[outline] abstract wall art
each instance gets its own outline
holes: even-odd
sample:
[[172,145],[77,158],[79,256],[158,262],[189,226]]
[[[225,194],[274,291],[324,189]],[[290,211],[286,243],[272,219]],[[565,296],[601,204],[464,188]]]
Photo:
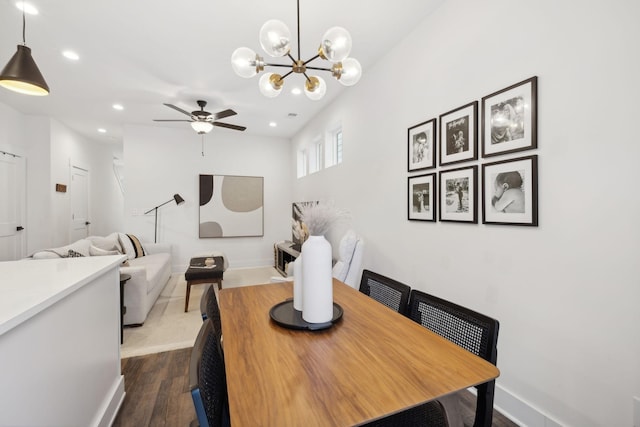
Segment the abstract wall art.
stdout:
[[200,184],[199,237],[204,238],[239,237],[264,236],[264,198],[263,194],[264,184],[264,177],[217,175],[199,175]]

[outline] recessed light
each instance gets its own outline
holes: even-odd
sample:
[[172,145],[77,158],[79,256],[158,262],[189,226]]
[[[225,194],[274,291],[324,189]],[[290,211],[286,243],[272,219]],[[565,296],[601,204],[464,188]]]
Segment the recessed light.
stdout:
[[296,87],[294,87],[291,91],[292,94],[297,95],[301,94],[302,92],[300,88]]
[[25,14],[36,15],[39,13],[36,7],[31,4],[22,1],[18,1],[17,3],[16,1],[16,6],[20,11],[24,10]]
[[120,111],[124,109],[124,107],[120,104],[113,104],[113,109],[118,110]]
[[75,52],[70,50],[66,50],[62,52],[63,56],[67,58],[68,59],[76,61],[79,60],[79,55]]
[[269,123],[269,126],[272,127],[277,127],[277,123],[272,121],[272,122]]
[[100,133],[106,133],[106,129],[102,128],[99,128],[98,131]]

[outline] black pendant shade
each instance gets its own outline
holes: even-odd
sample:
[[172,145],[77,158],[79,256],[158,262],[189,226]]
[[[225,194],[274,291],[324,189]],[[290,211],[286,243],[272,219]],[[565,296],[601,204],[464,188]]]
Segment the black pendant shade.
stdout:
[[0,85],[8,89],[24,94],[42,96],[49,94],[49,88],[45,80],[31,55],[31,49],[25,45],[17,45],[17,51],[9,61],[0,74]]

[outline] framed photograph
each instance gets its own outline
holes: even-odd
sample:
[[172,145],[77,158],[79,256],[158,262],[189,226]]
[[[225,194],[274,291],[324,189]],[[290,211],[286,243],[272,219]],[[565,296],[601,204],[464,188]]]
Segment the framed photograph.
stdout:
[[431,221],[436,222],[435,208],[436,198],[436,173],[428,174],[416,176],[412,176],[408,178],[408,220]]
[[482,98],[482,158],[537,148],[537,76],[528,79]]
[[478,166],[468,167],[455,169],[440,172],[440,190],[439,217],[441,221],[465,222],[477,224],[477,182]]
[[200,190],[199,213],[199,238],[216,238],[258,236],[264,236],[264,190],[263,177],[218,175],[199,175]]
[[483,223],[490,224],[500,224],[538,226],[537,197],[537,155],[525,157],[501,161],[482,165],[483,207]]
[[414,171],[422,169],[427,169],[436,167],[436,120],[435,118],[414,126],[408,129],[408,171]]
[[441,115],[439,119],[440,127],[440,150],[440,165],[447,165],[472,160],[478,159],[477,148],[477,118],[478,102],[474,101],[464,106]]

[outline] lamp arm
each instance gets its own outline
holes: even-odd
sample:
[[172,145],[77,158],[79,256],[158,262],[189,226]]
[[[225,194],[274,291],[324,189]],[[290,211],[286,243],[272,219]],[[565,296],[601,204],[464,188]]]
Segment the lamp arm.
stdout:
[[174,200],[173,198],[169,200],[168,201],[161,204],[145,212],[144,211],[144,216],[145,215],[153,211],[158,209],[158,208],[167,204]]

